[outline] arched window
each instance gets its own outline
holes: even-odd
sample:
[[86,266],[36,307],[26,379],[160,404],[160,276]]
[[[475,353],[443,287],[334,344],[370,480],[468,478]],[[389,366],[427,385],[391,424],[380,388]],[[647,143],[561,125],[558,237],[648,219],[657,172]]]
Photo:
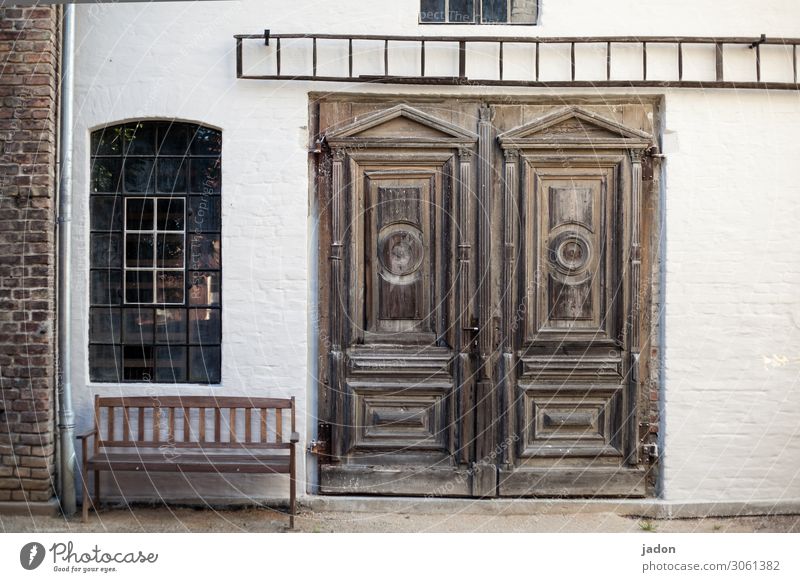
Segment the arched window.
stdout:
[[141,121],[107,127],[91,133],[90,229],[90,294],[89,355],[90,380],[100,382],[220,383],[221,367],[221,132],[197,125],[177,122]]

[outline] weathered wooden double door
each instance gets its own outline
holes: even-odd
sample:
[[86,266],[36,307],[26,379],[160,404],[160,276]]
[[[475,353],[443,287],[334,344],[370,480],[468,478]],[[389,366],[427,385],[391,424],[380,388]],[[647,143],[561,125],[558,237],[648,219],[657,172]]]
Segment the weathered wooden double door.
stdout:
[[642,231],[643,163],[649,175],[648,150],[652,144],[654,104],[575,105],[472,99],[385,100],[344,96],[314,100],[311,117],[318,136],[314,166],[317,215],[319,219],[320,487],[321,493],[452,496],[642,496],[646,491],[640,436],[647,419],[640,379],[643,326],[640,315],[647,308],[649,278],[642,275]]

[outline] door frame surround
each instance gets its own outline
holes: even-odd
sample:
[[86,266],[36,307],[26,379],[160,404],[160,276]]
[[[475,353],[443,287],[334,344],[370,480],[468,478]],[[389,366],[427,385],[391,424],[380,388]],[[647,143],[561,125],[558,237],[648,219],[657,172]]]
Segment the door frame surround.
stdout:
[[[316,245],[311,254],[319,276],[312,301],[316,315],[312,323],[312,373],[309,378],[311,434],[314,452],[310,465],[324,469],[332,454],[331,441],[342,442],[330,422],[332,376],[345,365],[336,336],[343,315],[327,308],[336,298],[337,266],[344,258],[342,241],[335,242],[337,224],[330,221],[329,210],[345,203],[340,199],[325,200],[326,192],[343,183],[349,170],[344,151],[355,160],[379,159],[384,154],[372,153],[373,148],[411,148],[428,150],[430,159],[452,156],[454,180],[463,185],[453,188],[454,199],[471,194],[495,210],[513,202],[508,193],[519,186],[518,170],[525,157],[541,155],[542,147],[579,148],[595,142],[551,144],[526,141],[519,129],[499,134],[493,127],[491,105],[547,105],[554,121],[568,112],[593,115],[583,107],[633,107],[644,102],[652,108],[652,138],[644,132],[636,136],[629,125],[618,125],[629,133],[628,138],[609,143],[605,147],[641,152],[629,158],[632,170],[644,178],[634,213],[640,213],[638,244],[633,246],[640,259],[632,264],[630,299],[639,303],[638,318],[632,325],[630,367],[634,372],[629,397],[635,399],[637,415],[629,420],[629,432],[635,436],[627,452],[641,457],[639,464],[646,472],[647,496],[657,494],[658,461],[639,445],[657,442],[660,422],[661,315],[653,298],[659,296],[661,285],[662,200],[663,168],[659,157],[649,157],[653,138],[657,145],[663,132],[663,96],[655,95],[563,96],[559,97],[487,95],[386,95],[363,93],[309,93],[311,152],[309,170],[311,216],[316,227]],[[439,121],[447,139],[408,136],[388,144],[380,139],[350,139],[355,135],[387,120],[387,113],[408,116],[416,115],[419,107],[430,107],[451,100],[484,104],[475,133],[429,115],[424,122]],[[480,467],[467,465],[448,475],[446,483],[461,483],[450,491],[438,490],[434,495],[471,496],[494,495],[498,477],[487,480]],[[344,131],[320,127],[320,103],[349,103],[364,111],[373,106],[377,112],[344,124]],[[479,335],[480,359],[502,367],[507,351],[503,332],[494,335],[487,333]],[[471,306],[461,305],[455,310],[460,316],[478,309],[490,319],[494,309],[508,313],[514,302],[489,295],[491,291],[478,288],[478,295],[484,297]],[[487,239],[479,232],[500,225],[505,231],[497,240],[509,242],[509,229],[502,222],[481,224],[475,225],[476,240],[470,241],[478,247]],[[496,178],[481,160],[491,160],[493,148],[499,147],[505,159]],[[497,270],[492,276],[505,278],[511,265],[489,259],[477,267]],[[432,491],[424,489],[399,492],[375,490],[377,494],[432,495]],[[469,253],[461,250],[461,240],[455,250],[460,267],[469,267]],[[456,338],[455,356],[458,360],[469,340]],[[500,475],[510,460],[502,451],[497,465]],[[599,114],[594,121],[606,122],[609,118]],[[415,475],[410,469],[401,479]],[[471,165],[477,153],[478,164]],[[317,491],[318,478],[311,491]],[[359,494],[342,490],[342,494]]]

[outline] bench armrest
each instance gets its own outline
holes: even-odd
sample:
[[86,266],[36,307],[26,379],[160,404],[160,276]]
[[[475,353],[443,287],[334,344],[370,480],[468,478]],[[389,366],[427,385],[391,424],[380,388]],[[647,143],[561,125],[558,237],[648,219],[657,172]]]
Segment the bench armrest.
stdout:
[[[85,479],[86,469],[86,465],[89,453],[89,443],[88,439],[93,436],[97,437],[98,432],[96,427],[91,430],[84,433],[80,434],[75,437],[81,442],[81,448],[84,477]],[[98,442],[95,439],[95,448]]]
[[298,432],[292,432],[291,434],[290,441],[291,443],[295,443],[299,442],[300,439],[299,434]]
[[76,438],[80,440],[85,440],[97,434],[97,429],[95,428],[87,432],[77,435]]

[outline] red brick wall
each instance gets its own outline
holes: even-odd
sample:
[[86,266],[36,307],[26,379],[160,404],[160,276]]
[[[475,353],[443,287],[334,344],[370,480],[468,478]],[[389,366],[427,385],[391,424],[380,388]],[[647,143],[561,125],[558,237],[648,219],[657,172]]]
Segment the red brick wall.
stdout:
[[47,501],[54,495],[54,467],[55,285],[55,234],[56,186],[55,182],[57,67],[58,51],[57,24],[58,10],[52,7],[22,8],[0,8],[0,143],[3,151],[0,166],[0,345],[0,501]]

